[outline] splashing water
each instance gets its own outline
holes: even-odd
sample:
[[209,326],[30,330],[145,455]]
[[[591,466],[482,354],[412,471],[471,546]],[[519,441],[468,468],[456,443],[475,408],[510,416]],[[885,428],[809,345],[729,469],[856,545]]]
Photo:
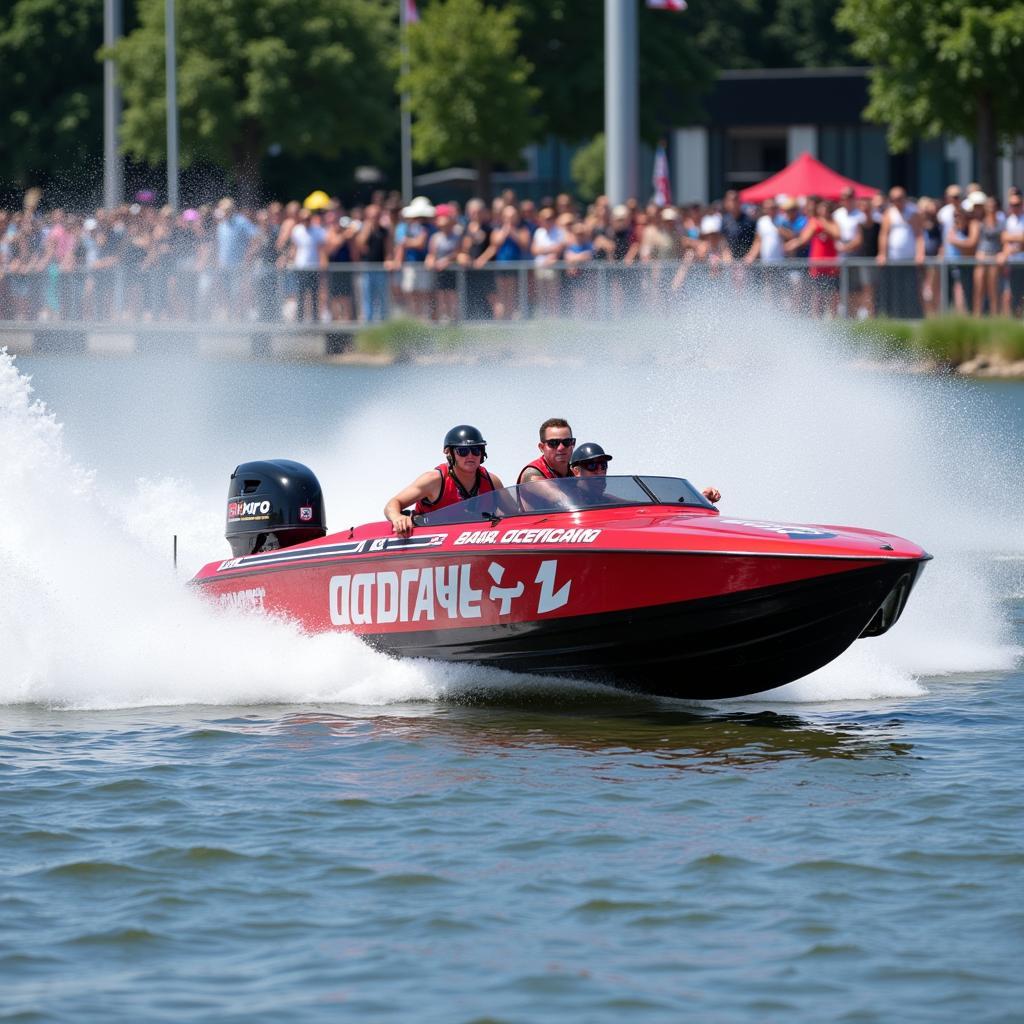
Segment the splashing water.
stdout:
[[[899,625],[885,637],[858,642],[832,665],[757,700],[806,702],[912,696],[923,691],[918,676],[1011,668],[1018,656],[987,567],[991,552],[1024,552],[1024,527],[1011,510],[1020,508],[1021,456],[995,412],[960,382],[873,371],[858,365],[838,333],[731,301],[727,311],[711,294],[694,303],[685,320],[597,327],[581,341],[559,341],[558,327],[543,326],[519,346],[519,365],[484,360],[476,367],[391,368],[375,379],[379,394],[352,407],[319,399],[320,438],[300,437],[268,414],[244,458],[299,457],[311,464],[324,486],[333,530],[378,517],[385,498],[439,457],[440,437],[452,421],[476,422],[485,430],[494,467],[508,484],[535,450],[534,425],[551,415],[566,415],[580,440],[597,440],[615,455],[616,471],[683,475],[721,488],[727,513],[795,521],[862,525],[906,535],[935,553]],[[306,636],[291,623],[210,607],[183,585],[185,575],[224,552],[221,513],[224,484],[200,494],[186,478],[137,479],[141,454],[127,455],[127,476],[105,479],[76,464],[54,414],[32,399],[30,382],[6,353],[0,355],[0,448],[5,454],[8,520],[0,534],[0,638],[0,703],[39,703],[89,708],[192,703],[220,704],[345,702],[374,705],[451,697],[467,691],[590,692],[576,683],[538,682],[467,666],[394,661],[341,634]],[[203,401],[200,371],[187,364],[189,425]],[[187,563],[178,575],[170,567],[170,535],[180,533]],[[274,371],[242,364],[234,370],[239,380]],[[567,365],[542,365],[552,347],[565,356]],[[98,450],[110,442],[97,431],[92,440]],[[159,428],[172,434],[180,425],[164,419]],[[326,375],[346,372],[324,367],[309,372]]]

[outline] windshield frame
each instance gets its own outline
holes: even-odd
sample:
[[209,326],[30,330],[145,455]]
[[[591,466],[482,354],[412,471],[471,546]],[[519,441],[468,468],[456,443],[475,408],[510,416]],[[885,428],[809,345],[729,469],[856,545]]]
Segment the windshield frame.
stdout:
[[[487,492],[443,508],[413,515],[414,526],[434,527],[488,522],[493,525],[507,518],[570,514],[619,508],[664,506],[707,510],[715,508],[692,483],[684,478],[638,475],[613,475],[597,477],[570,477],[538,480]],[[670,499],[665,496],[666,484],[671,484],[667,493],[682,490],[678,498]],[[603,485],[599,493],[588,495],[586,491],[595,489],[598,481]],[[616,480],[625,494],[616,494],[614,487]],[[623,483],[628,482],[631,491]]]

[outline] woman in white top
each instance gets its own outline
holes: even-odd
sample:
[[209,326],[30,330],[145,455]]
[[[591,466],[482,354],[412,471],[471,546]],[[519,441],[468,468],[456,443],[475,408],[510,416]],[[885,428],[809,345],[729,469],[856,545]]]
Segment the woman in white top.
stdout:
[[295,272],[297,291],[297,320],[305,320],[308,310],[309,318],[314,322],[319,321],[321,305],[321,255],[326,239],[326,232],[321,223],[321,216],[304,208],[299,214],[297,223],[292,227],[289,238],[291,249],[291,265]]
[[895,186],[889,193],[890,205],[883,215],[880,234],[878,262],[883,265],[888,261],[916,260],[917,252],[917,239],[920,232],[919,218],[915,210],[908,204],[905,190]]
[[762,266],[756,275],[764,287],[764,296],[767,301],[780,293],[781,279],[780,272],[770,265],[783,264],[785,257],[785,240],[776,222],[778,207],[775,199],[767,199],[761,203],[761,214],[756,222],[754,239],[750,249],[744,259],[745,264],[750,265],[759,259]]
[[[919,259],[918,240],[920,233],[920,219],[915,209],[908,203],[905,190],[898,186],[889,191],[890,204],[883,214],[880,226],[877,262],[881,267],[890,262],[913,262]],[[916,268],[908,266],[890,268],[882,274],[880,282],[880,298],[884,295],[884,312],[890,316],[915,318],[921,315],[920,300]]]

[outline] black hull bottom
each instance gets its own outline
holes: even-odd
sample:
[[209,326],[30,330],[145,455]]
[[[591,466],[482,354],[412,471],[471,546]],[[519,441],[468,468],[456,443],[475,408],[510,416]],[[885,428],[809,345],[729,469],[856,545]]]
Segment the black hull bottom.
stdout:
[[392,655],[474,663],[519,672],[584,678],[654,695],[697,700],[722,699],[761,692],[800,678],[832,661],[862,635],[877,635],[896,622],[923,563],[899,561],[859,570],[708,599],[616,612],[486,627],[380,634],[363,637],[376,647]]

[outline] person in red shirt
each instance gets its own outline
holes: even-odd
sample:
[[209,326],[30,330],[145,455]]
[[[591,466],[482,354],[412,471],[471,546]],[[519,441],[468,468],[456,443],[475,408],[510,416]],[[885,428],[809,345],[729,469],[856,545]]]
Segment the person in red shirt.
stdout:
[[813,214],[798,237],[786,244],[787,252],[794,251],[809,243],[809,276],[812,286],[812,314],[820,318],[827,312],[834,318],[838,309],[839,287],[838,251],[836,244],[840,236],[840,228],[833,218],[835,203],[819,199],[813,206]]
[[517,478],[517,485],[541,479],[549,479],[564,478],[570,475],[569,463],[576,443],[571,428],[566,420],[559,418],[550,418],[541,424],[539,432],[540,440],[538,448],[542,455],[523,467]]
[[486,457],[486,442],[479,430],[467,423],[452,428],[445,436],[443,446],[446,462],[422,474],[387,502],[383,513],[398,536],[407,538],[413,530],[412,516],[404,510],[415,504],[414,514],[436,510],[503,487],[501,480],[483,468],[482,464]]

